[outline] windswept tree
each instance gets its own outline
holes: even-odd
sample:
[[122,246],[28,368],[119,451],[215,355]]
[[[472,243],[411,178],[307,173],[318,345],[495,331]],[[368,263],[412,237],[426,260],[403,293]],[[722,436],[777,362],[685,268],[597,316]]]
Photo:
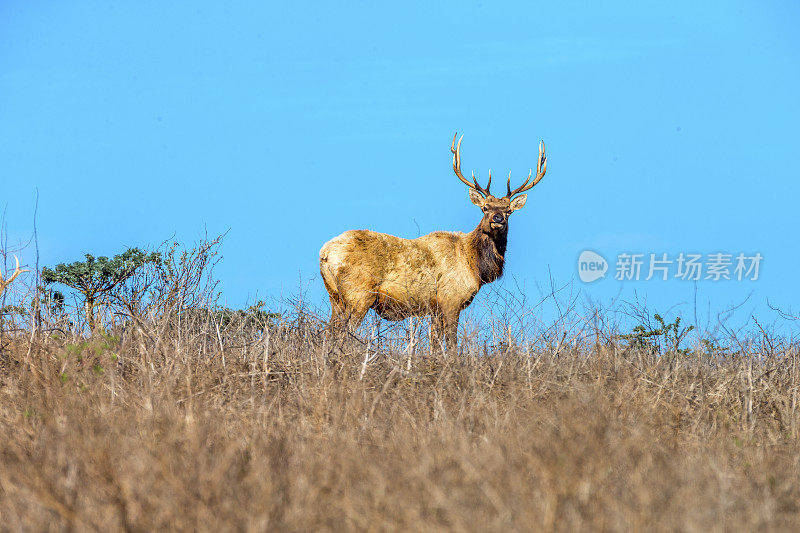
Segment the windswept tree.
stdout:
[[102,256],[96,257],[86,253],[86,260],[67,264],[57,264],[54,269],[45,267],[42,271],[42,279],[45,284],[59,283],[78,291],[82,296],[86,315],[87,325],[92,333],[95,329],[95,307],[109,297],[114,289],[131,277],[138,269],[148,263],[160,263],[161,255],[156,252],[149,253],[136,248],[131,248],[126,251],[112,258]]

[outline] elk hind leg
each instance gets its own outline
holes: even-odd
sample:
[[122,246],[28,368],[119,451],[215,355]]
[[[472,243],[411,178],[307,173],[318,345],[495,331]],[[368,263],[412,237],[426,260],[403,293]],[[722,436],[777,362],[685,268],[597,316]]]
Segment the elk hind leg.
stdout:
[[337,298],[331,297],[331,316],[326,334],[336,345],[346,340],[349,333],[354,332],[362,322],[364,317],[370,306],[369,303],[359,302],[354,306],[344,304]]
[[330,297],[331,309],[331,316],[328,327],[333,331],[353,331],[358,328],[367,312],[373,305],[375,301],[375,295],[367,291],[353,291],[348,285],[340,283],[335,279],[329,279],[323,276],[323,280]]
[[333,331],[341,329],[345,322],[344,318],[345,316],[345,309],[338,296],[330,295],[331,313],[329,323],[329,328]]
[[362,291],[345,298],[341,293],[337,293],[336,298],[331,294],[331,304],[332,308],[331,325],[341,330],[354,331],[359,327],[368,311],[373,305],[375,301],[375,297],[369,293]]
[[355,331],[361,324],[366,314],[374,303],[375,298],[370,296],[369,294],[363,294],[350,300],[345,306],[345,311],[343,315],[344,323],[349,331]]

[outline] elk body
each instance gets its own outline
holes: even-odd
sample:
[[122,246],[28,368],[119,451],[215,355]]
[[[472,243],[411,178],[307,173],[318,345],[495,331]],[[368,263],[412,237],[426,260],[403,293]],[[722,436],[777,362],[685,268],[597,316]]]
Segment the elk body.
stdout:
[[3,279],[2,272],[0,272],[0,294],[2,294],[8,285],[12,283],[16,277],[25,272],[29,272],[26,270],[21,270],[20,267],[18,258],[15,255],[16,266],[15,270],[11,277],[6,280]]
[[454,135],[452,146],[454,174],[469,188],[470,201],[482,210],[483,216],[476,228],[469,233],[437,231],[415,239],[407,239],[368,230],[349,230],[327,242],[320,251],[320,271],[332,305],[331,326],[356,328],[370,308],[384,319],[399,320],[412,316],[432,316],[431,346],[441,346],[443,336],[448,346],[455,348],[459,313],[468,306],[482,286],[502,276],[506,252],[509,215],[525,205],[527,196],[523,193],[537,184],[547,171],[544,144],[540,143],[536,177],[531,181],[532,172],[521,186],[512,191],[509,176],[506,196],[498,198],[490,194],[491,171],[486,188],[480,187],[473,171],[471,183],[461,172],[460,146],[463,135],[456,146]]

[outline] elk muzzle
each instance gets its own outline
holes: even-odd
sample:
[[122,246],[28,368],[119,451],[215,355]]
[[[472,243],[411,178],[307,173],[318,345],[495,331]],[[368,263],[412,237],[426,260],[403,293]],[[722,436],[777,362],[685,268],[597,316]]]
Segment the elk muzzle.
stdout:
[[502,229],[506,226],[507,222],[506,217],[502,214],[496,213],[491,216],[490,223],[492,229]]

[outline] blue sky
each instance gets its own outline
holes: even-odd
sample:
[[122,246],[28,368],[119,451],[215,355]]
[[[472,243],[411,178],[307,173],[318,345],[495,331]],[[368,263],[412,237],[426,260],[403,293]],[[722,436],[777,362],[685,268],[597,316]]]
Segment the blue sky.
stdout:
[[[172,236],[189,243],[203,234],[228,232],[218,273],[228,305],[296,294],[300,283],[311,301],[326,302],[317,266],[320,245],[346,229],[367,228],[410,238],[436,230],[472,230],[480,216],[451,170],[450,141],[455,130],[465,134],[462,150],[463,169],[522,179],[535,163],[538,139],[547,143],[548,174],[530,194],[526,207],[512,216],[504,287],[536,298],[552,277],[558,285],[571,282],[586,297],[599,300],[638,295],[658,310],[697,299],[711,313],[751,295],[748,305],[767,314],[766,300],[786,308],[798,301],[796,224],[798,125],[800,121],[800,6],[790,2],[477,2],[398,3],[148,2],[32,2],[0,1],[0,196],[11,242],[26,240],[31,235],[35,196],[39,191],[38,229],[42,265],[80,259],[85,252],[110,256],[130,246],[154,245]],[[613,264],[618,253],[762,253],[758,282],[615,281],[612,274],[588,286],[577,280],[577,257],[584,248],[599,252]],[[20,255],[29,264],[34,257],[30,247]]]

